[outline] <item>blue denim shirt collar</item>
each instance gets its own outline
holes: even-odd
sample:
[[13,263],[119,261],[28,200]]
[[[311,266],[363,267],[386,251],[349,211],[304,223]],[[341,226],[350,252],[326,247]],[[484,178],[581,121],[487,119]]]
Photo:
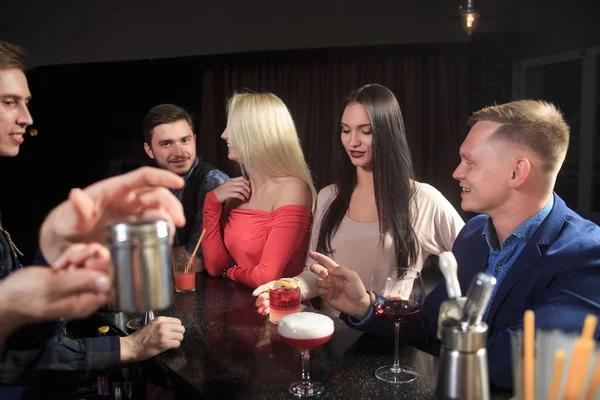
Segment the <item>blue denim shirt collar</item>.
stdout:
[[194,163],[186,175],[183,176],[183,178],[186,184],[194,169],[198,166],[199,162],[199,158],[197,157],[196,157]]
[[[187,174],[182,177],[184,180],[184,188],[187,183],[195,168],[199,165],[199,159],[200,158],[196,157],[194,163],[190,169]],[[182,200],[183,188],[179,189],[169,189],[180,201]]]
[[[506,238],[502,244],[502,248],[511,244],[516,241],[520,241],[526,243],[532,236],[550,212],[554,203],[554,196],[552,195],[546,205],[539,211],[519,226]],[[497,234],[493,225],[493,220],[489,217],[481,235],[483,236],[492,252],[499,253],[500,249],[498,245],[498,241]]]

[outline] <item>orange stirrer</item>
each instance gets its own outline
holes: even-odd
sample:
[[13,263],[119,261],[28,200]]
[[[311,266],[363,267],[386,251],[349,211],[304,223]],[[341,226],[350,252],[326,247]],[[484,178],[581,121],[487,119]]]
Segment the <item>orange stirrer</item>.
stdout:
[[596,316],[592,314],[588,314],[585,319],[584,324],[582,331],[581,337],[587,339],[594,339],[594,334],[596,329],[597,323],[597,318]]
[[594,399],[600,385],[600,355],[596,361],[595,367],[592,376],[591,381],[588,387],[587,392],[585,396],[585,400],[590,400]]
[[188,263],[186,266],[186,273],[187,273],[191,270],[191,266],[196,254],[199,247],[202,241],[206,231],[206,229],[203,229],[203,230],[196,245],[194,250],[188,261]]
[[533,310],[526,310],[524,316],[524,358],[523,365],[524,369],[523,396],[523,400],[535,400],[535,318]]
[[548,400],[558,400],[559,391],[565,362],[567,354],[565,350],[559,349],[555,351],[555,360],[553,372],[552,377],[552,381],[548,397]]
[[589,366],[591,355],[594,350],[595,341],[579,337],[575,342],[571,357],[571,360],[567,377],[567,381],[563,397],[564,400],[579,400],[582,392],[584,383],[586,378]]

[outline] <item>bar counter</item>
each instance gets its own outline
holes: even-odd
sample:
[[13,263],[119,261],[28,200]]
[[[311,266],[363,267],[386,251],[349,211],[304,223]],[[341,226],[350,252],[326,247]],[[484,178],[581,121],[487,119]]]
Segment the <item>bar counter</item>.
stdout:
[[[180,348],[159,355],[154,359],[163,369],[171,390],[183,397],[231,399],[280,399],[293,398],[288,392],[288,386],[301,378],[301,358],[299,352],[282,341],[277,332],[276,325],[270,323],[267,317],[257,315],[251,289],[227,279],[210,277],[203,273],[196,275],[196,292],[184,294],[176,293],[174,304],[166,310],[155,311],[157,315],[173,316],[180,319],[187,330]],[[430,399],[434,397],[439,359],[409,346],[401,346],[401,365],[412,367],[421,375],[411,383],[395,385],[379,381],[373,374],[378,367],[393,364],[393,339],[373,336],[350,328],[334,317],[335,331],[330,342],[311,351],[310,372],[311,378],[324,384],[326,390],[321,399]],[[101,316],[120,334],[131,334],[125,324],[136,316],[117,312],[99,312]],[[510,399],[510,393],[493,393],[492,399]]]

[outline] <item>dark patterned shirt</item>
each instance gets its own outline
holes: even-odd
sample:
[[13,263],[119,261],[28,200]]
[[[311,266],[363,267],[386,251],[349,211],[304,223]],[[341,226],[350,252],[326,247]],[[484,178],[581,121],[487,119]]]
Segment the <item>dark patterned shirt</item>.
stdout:
[[[201,188],[207,192],[211,191],[222,184],[229,179],[229,176],[219,169],[215,169],[208,172],[205,176],[201,184]],[[186,250],[189,254],[193,253],[196,244],[200,237],[203,227],[202,219],[203,213],[203,209],[198,209],[192,227],[190,238],[186,246]],[[182,202],[183,193],[187,185],[189,179],[199,162],[199,158],[196,158],[195,163],[187,174],[183,178],[185,182],[183,189],[171,190],[171,192]],[[196,259],[203,260],[202,250],[200,246],[196,253]],[[180,245],[177,237],[175,237],[174,246],[176,247]]]
[[[27,385],[32,383],[40,371],[87,371],[109,369],[118,366],[120,361],[120,340],[118,336],[91,338],[75,340],[57,336],[58,331],[65,325],[63,321],[26,325],[12,334],[0,348],[0,385]],[[17,256],[11,247],[7,236],[0,232],[0,280],[18,269],[22,268]],[[4,398],[7,392],[0,390],[0,398]]]

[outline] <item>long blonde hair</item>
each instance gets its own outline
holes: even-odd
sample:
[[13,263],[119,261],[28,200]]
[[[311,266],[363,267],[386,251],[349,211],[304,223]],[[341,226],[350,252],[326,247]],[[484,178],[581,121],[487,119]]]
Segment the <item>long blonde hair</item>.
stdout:
[[311,188],[313,208],[316,201],[317,195],[308,166],[305,160],[293,119],[288,109],[281,99],[272,93],[266,93],[243,92],[235,94],[229,101],[227,107],[228,118],[227,127],[229,145],[239,153],[242,170],[246,172],[246,168],[252,168],[269,177],[277,178],[293,176],[303,181]]

